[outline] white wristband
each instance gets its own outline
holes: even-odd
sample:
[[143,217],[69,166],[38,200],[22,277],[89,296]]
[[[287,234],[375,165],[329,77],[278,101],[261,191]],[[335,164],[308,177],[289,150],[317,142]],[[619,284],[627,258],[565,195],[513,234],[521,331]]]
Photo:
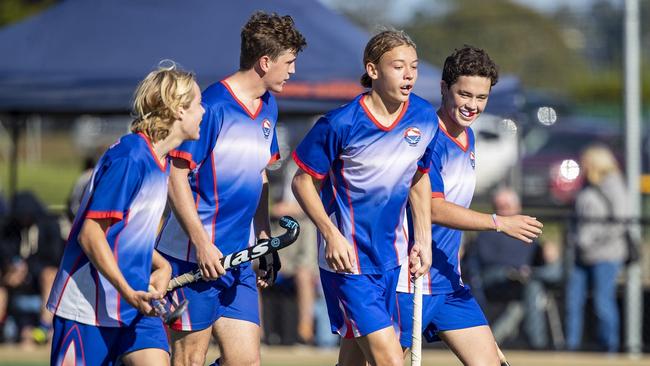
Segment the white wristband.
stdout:
[[499,222],[498,222],[496,213],[494,213],[491,215],[495,228],[496,232],[501,232],[500,225],[499,227]]

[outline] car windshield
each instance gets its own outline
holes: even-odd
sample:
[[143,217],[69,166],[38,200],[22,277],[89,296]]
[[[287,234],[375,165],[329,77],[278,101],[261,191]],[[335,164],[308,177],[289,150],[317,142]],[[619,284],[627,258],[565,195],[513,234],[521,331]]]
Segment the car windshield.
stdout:
[[603,143],[615,150],[619,148],[621,144],[619,136],[614,134],[610,135],[606,134],[595,134],[592,132],[583,132],[581,133],[562,131],[536,130],[538,131],[531,131],[525,140],[527,155],[534,155],[541,154],[545,155],[552,154],[577,154],[591,143]]

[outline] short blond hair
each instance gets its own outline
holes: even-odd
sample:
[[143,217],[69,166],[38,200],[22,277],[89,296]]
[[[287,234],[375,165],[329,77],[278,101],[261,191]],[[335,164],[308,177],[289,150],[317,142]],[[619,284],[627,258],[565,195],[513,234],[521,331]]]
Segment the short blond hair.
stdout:
[[164,60],[159,63],[157,70],[151,72],[139,84],[134,94],[133,111],[134,120],[131,125],[131,131],[135,133],[142,133],[154,142],[165,139],[169,134],[173,122],[178,119],[177,112],[179,108],[188,108],[195,97],[193,86],[196,81],[194,74],[181,69],[174,61]]
[[608,174],[620,172],[619,164],[614,155],[607,146],[600,144],[589,145],[582,153],[581,158],[581,164],[584,170],[587,181],[592,184],[599,185]]

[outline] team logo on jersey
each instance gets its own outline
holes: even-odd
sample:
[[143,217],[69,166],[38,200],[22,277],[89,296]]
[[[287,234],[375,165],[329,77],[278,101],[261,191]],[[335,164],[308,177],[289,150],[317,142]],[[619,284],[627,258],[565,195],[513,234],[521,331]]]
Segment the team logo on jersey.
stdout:
[[404,134],[404,138],[409,145],[412,146],[416,146],[419,142],[421,139],[421,131],[416,127],[410,127],[408,128],[407,128]]
[[474,151],[470,151],[469,157],[472,168],[475,168],[475,155]]
[[271,132],[271,122],[267,119],[265,118],[262,122],[262,130],[265,137],[267,140]]

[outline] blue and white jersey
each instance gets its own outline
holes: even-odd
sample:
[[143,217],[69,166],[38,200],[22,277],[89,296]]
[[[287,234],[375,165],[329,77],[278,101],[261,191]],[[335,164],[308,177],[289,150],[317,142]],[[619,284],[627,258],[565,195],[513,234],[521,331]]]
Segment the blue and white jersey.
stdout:
[[[280,158],[275,128],[277,119],[277,105],[274,97],[268,92],[263,95],[258,108],[255,112],[251,112],[240,102],[225,80],[212,85],[203,92],[202,99],[206,110],[201,125],[200,140],[186,141],[175,150],[170,152],[171,156],[187,160],[190,164],[191,172],[188,178],[198,214],[204,228],[213,242],[224,255],[241,250],[254,243],[254,233],[251,229],[254,215],[258,205],[262,189],[262,173],[267,166]],[[164,224],[159,237],[156,249],[172,257],[191,262],[197,262],[195,249],[176,217],[172,212]]]
[[160,164],[147,137],[141,134],[128,134],[110,147],[98,162],[82,200],[80,208],[74,220],[61,263],[46,307],[59,317],[90,325],[113,327],[129,325],[139,311],[125,301],[111,283],[90,262],[80,245],[78,238],[85,219],[111,219],[113,223],[106,232],[106,238],[120,270],[133,290],[147,291],[150,277],[152,258],[158,226],[166,203],[169,168]]
[[[447,201],[466,208],[470,206],[474,192],[476,179],[475,172],[475,138],[471,128],[466,128],[467,141],[466,145],[449,135],[441,123],[440,132],[431,159],[431,167],[429,175],[431,181],[433,198],[443,198]],[[432,255],[432,265],[429,273],[425,275],[423,283],[423,294],[448,294],[464,287],[461,277],[461,271],[459,261],[459,251],[463,231],[437,225],[432,225]],[[414,292],[409,280],[408,265],[403,265],[398,286],[398,292]]]
[[[418,167],[424,172],[428,171],[431,151],[438,130],[436,113],[431,105],[423,99],[413,94],[403,106],[400,114],[390,126],[384,128],[366,107],[363,93],[350,103],[328,113],[317,122],[294,152],[293,157],[299,167],[309,174],[319,179],[323,179],[321,197],[324,207],[342,234],[353,247],[356,254],[356,267],[353,271],[358,274],[375,274],[397,267],[407,255],[407,237],[402,225],[405,208],[412,181]],[[319,242],[319,263],[321,268],[331,271],[325,260],[325,244],[321,238]]]

